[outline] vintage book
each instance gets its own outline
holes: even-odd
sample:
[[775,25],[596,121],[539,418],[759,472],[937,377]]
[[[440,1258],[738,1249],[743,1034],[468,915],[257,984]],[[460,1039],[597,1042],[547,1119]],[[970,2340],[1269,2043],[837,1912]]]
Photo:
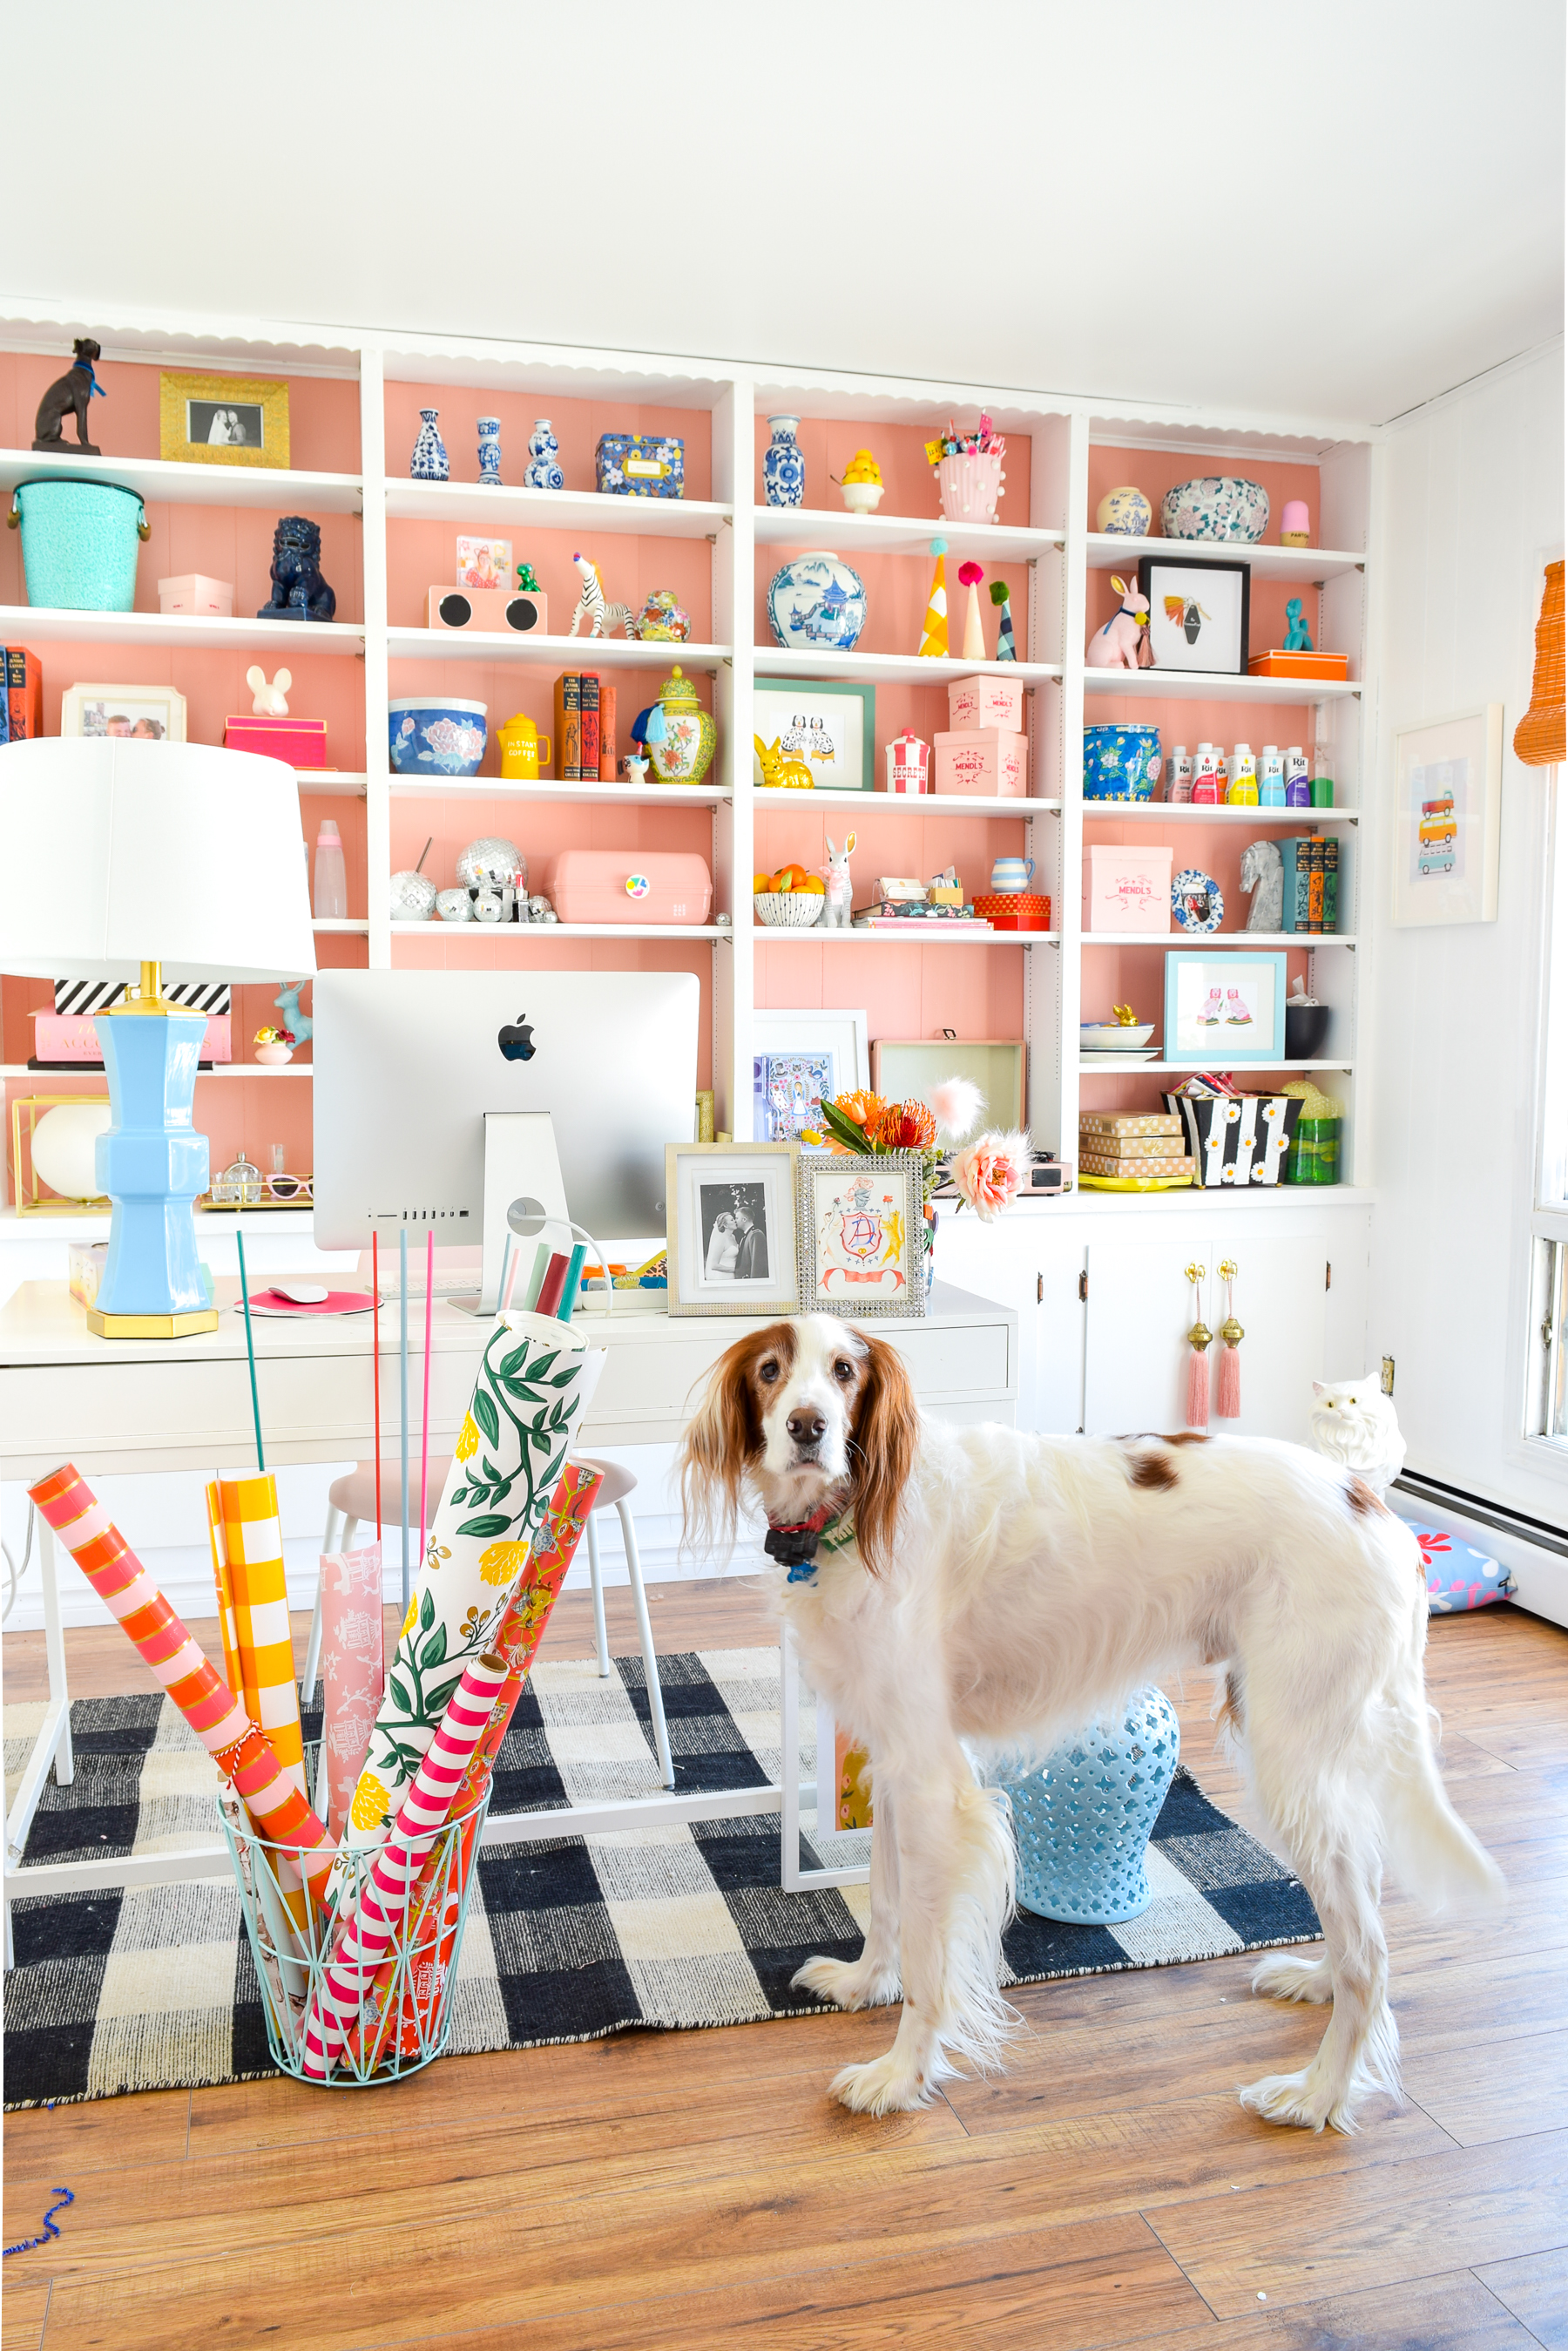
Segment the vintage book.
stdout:
[[1311,907],[1310,897],[1311,841],[1309,836],[1290,837],[1281,842],[1283,874],[1282,928],[1286,933],[1307,933],[1310,927]]
[[615,781],[618,775],[617,689],[614,684],[601,676],[599,685],[599,737],[600,748],[598,776],[600,780]]
[[579,772],[583,780],[598,778],[600,765],[600,678],[595,672],[579,674],[580,729]]
[[1331,935],[1337,930],[1339,852],[1340,843],[1337,835],[1325,836],[1324,846],[1323,930],[1325,935]]
[[1323,911],[1324,896],[1324,841],[1322,836],[1312,836],[1308,842],[1308,914],[1307,931],[1313,935],[1321,935],[1324,929]]
[[555,691],[556,744],[557,772],[561,780],[581,780],[580,680],[576,673],[565,673],[557,679]]
[[1185,1131],[1179,1114],[1156,1113],[1085,1113],[1079,1117],[1079,1136],[1136,1137],[1180,1136]]
[[[0,747],[9,741],[9,711],[8,692],[0,692]],[[7,651],[4,645],[0,645],[0,681],[6,677]]]
[[8,740],[36,739],[42,735],[42,672],[38,653],[28,648],[12,645],[5,649],[7,692]]

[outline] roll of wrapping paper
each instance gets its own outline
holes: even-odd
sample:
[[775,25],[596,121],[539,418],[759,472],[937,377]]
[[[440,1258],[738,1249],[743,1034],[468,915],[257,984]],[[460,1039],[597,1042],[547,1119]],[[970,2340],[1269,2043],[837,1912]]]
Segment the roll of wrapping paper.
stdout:
[[[295,1671],[275,1482],[268,1473],[217,1480],[217,1504],[234,1602],[240,1667],[247,1713],[272,1743],[281,1763],[305,1795],[303,1738]],[[209,1517],[214,1505],[209,1495]]]
[[223,1652],[225,1677],[231,1689],[238,1696],[243,1696],[243,1679],[240,1664],[232,1583],[224,1546],[216,1481],[210,1482],[205,1489],[210,1546]]
[[336,1853],[334,1841],[282,1765],[268,1739],[249,1721],[244,1704],[211,1664],[72,1465],[67,1464],[29,1488],[29,1498],[68,1550],[151,1670],[243,1799],[259,1836],[272,1844],[300,1849],[305,1878],[314,1897],[321,1895]]
[[566,1325],[523,1312],[501,1318],[487,1343],[388,1676],[365,1765],[350,1805],[331,1897],[337,1900],[351,1850],[372,1849],[383,1842],[466,1662],[491,1648],[563,1469],[576,1425],[603,1364],[603,1352],[577,1348]]
[[[456,1792],[452,1810],[460,1815],[476,1805],[488,1784],[556,1599],[581,1540],[602,1480],[602,1472],[580,1463],[568,1463],[556,1489],[524,1573],[493,1643],[493,1651],[507,1663],[507,1677],[497,1691],[490,1718]],[[395,1962],[383,1962],[365,1998],[358,2025],[349,2040],[351,2053],[363,2064],[365,2048],[374,2043],[374,2063],[394,2031],[402,2053],[418,2053],[421,2015],[426,2020],[444,1981],[455,1936],[458,1907],[449,1888],[435,1885],[439,1865],[431,1859],[414,1896],[417,1910],[410,1944],[421,1955],[411,1971],[395,2017],[389,2013],[398,1979]],[[456,1883],[461,1888],[470,1859],[466,1844]],[[431,1914],[442,1905],[451,1915],[437,1923]]]
[[352,1906],[345,1901],[335,1928],[332,1947],[302,2026],[302,2068],[307,2078],[325,2079],[359,2015],[362,1999],[405,1921],[425,1859],[446,1825],[466,1766],[491,1717],[496,1692],[508,1675],[504,1659],[487,1652],[467,1664],[407,1792],[391,1833],[377,1855]]
[[326,1752],[328,1827],[339,1837],[360,1773],[385,1685],[381,1546],[376,1542],[345,1553],[321,1555],[323,1740]]

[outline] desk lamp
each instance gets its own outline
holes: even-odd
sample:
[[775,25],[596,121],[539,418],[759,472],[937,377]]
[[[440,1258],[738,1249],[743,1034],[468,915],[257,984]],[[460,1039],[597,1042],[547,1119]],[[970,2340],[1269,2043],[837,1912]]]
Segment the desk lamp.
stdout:
[[42,737],[0,749],[0,971],[28,977],[138,982],[137,992],[95,1019],[109,1086],[112,1124],[97,1141],[97,1181],[113,1203],[107,1265],[88,1324],[105,1338],[180,1337],[217,1327],[197,1250],[192,1202],[209,1184],[209,1141],[192,1127],[193,1092],[206,1019],[166,999],[161,982],[209,977],[259,983],[316,971],[297,787],[292,768],[272,759],[203,745]]

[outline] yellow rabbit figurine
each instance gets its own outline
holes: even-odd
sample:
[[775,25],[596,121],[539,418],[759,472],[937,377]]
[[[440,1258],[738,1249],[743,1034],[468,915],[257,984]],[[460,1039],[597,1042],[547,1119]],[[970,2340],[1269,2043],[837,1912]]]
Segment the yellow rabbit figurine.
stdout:
[[779,737],[775,737],[771,746],[764,746],[760,737],[753,734],[753,742],[761,771],[761,782],[765,787],[797,789],[815,789],[815,779],[808,767],[797,758],[786,758],[782,755]]

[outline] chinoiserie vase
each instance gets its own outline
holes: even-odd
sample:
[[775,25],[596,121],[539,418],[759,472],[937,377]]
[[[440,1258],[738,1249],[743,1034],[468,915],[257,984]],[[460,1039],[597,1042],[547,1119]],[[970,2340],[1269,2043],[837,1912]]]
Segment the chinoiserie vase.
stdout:
[[772,434],[772,442],[763,459],[766,504],[781,507],[802,506],[805,481],[804,457],[794,438],[800,419],[788,415],[774,415],[767,419]]
[[413,479],[443,482],[451,479],[448,455],[438,430],[439,411],[433,407],[420,410],[421,423],[410,461],[410,475]]
[[997,1773],[1011,1800],[1018,1849],[1017,1897],[1020,1907],[1047,1919],[1080,1925],[1107,1925],[1133,1918],[1147,1909],[1153,1897],[1145,1864],[1148,1843],[1174,1777],[1179,1756],[1179,1728],[1174,1710],[1158,1687],[1150,1685],[1133,1693],[1121,1708],[1087,1724],[1059,1745],[1033,1773]]
[[976,451],[944,456],[935,468],[943,518],[956,521],[995,523],[997,499],[1005,493],[1002,486],[1004,476],[1000,455]]
[[677,664],[658,695],[666,722],[663,740],[648,742],[645,748],[660,780],[677,784],[699,784],[712,759],[716,743],[714,718],[700,704],[694,685]]
[[500,419],[493,417],[476,419],[478,440],[479,478],[481,486],[502,486],[500,437]]
[[867,590],[857,572],[831,551],[812,551],[794,556],[773,576],[766,592],[767,613],[776,644],[789,651],[852,650],[867,622]]
[[564,473],[559,464],[559,446],[549,419],[537,419],[535,423],[528,443],[531,461],[526,470],[525,482],[528,486],[556,491],[565,489]]

